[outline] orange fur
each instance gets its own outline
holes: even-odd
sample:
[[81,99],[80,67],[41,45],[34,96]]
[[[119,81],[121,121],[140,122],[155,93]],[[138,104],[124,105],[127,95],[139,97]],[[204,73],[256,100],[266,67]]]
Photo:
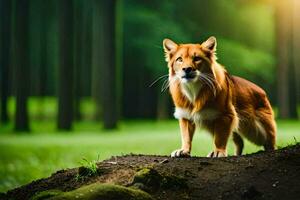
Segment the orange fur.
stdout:
[[[169,69],[169,78],[170,92],[176,109],[175,116],[179,119],[180,123],[182,139],[182,148],[173,152],[172,156],[177,157],[190,155],[192,139],[196,125],[200,125],[208,130],[213,136],[215,148],[209,155],[211,157],[227,156],[226,148],[228,139],[233,134],[233,140],[236,146],[236,154],[241,155],[243,148],[243,136],[258,145],[262,145],[267,150],[275,149],[276,135],[276,126],[272,109],[265,92],[258,86],[244,79],[229,75],[225,69],[216,60],[216,39],[213,36],[201,44],[178,44],[166,38],[163,43],[166,59]],[[190,70],[191,77],[186,78],[187,68]]]

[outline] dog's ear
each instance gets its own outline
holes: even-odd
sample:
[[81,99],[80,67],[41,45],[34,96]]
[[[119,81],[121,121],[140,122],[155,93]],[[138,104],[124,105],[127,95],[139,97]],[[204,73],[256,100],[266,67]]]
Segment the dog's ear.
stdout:
[[217,41],[215,37],[214,36],[210,36],[212,37],[209,37],[206,41],[201,44],[201,46],[209,50],[214,53],[215,53],[217,44]]
[[165,54],[165,58],[168,63],[176,50],[178,46],[176,43],[169,39],[164,39],[163,42],[163,46]]

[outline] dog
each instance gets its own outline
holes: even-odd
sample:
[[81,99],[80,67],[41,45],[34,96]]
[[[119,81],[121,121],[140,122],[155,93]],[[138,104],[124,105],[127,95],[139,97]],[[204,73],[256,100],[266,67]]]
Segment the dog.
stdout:
[[163,39],[163,46],[169,71],[169,90],[175,106],[175,111],[174,116],[179,120],[182,142],[181,148],[172,152],[170,157],[189,157],[191,153],[192,141],[196,127],[203,127],[213,136],[214,148],[212,152],[208,154],[208,157],[223,157],[227,156],[227,152],[226,148],[228,140],[232,135],[235,146],[235,155],[241,155],[243,150],[244,145],[243,138],[246,138],[253,143],[257,145],[263,146],[265,150],[274,150],[276,143],[276,125],[272,108],[267,96],[263,89],[251,82],[242,78],[235,76],[231,76],[222,65],[217,62],[216,51],[217,42],[216,38],[212,36],[204,42],[200,44],[178,44],[169,39]]

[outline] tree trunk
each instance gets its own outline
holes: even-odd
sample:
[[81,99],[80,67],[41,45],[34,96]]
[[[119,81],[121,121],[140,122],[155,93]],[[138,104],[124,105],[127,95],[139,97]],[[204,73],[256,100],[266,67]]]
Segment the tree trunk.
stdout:
[[29,16],[29,0],[17,0],[15,6],[16,6],[15,11],[15,17],[14,38],[15,68],[15,80],[16,102],[15,129],[17,131],[29,131],[29,124],[28,113],[27,100],[29,93],[30,84],[29,83],[30,80],[29,75],[30,75],[29,56],[28,28],[29,24],[28,22]]
[[293,0],[293,43],[293,54],[294,74],[295,82],[295,89],[296,99],[297,97],[296,105],[300,104],[300,60],[300,54],[299,56],[300,48],[300,15],[299,11],[300,7],[300,1],[298,0]]
[[[116,128],[117,124],[117,97],[116,74],[116,61],[115,63],[116,49],[115,51],[116,45],[115,21],[116,0],[105,0],[101,1],[95,1],[96,8],[95,11],[99,13],[99,24],[94,26],[98,26],[100,29],[97,43],[95,44],[99,46],[99,51],[94,52],[94,56],[99,56],[100,73],[93,76],[98,79],[100,86],[100,90],[103,120],[104,128],[109,129]],[[97,21],[94,22],[97,23]]]
[[291,65],[290,58],[290,53],[291,47],[290,49],[291,29],[291,12],[290,1],[277,1],[276,10],[276,31],[277,53],[277,90],[278,108],[279,110],[278,117],[283,119],[287,119],[292,117],[291,104],[291,93],[289,87],[290,80],[289,73],[289,69]]
[[169,111],[170,105],[170,98],[168,92],[169,91],[161,92],[159,89],[157,97],[157,119],[162,120],[169,119],[170,117],[170,109]]
[[9,121],[7,103],[7,101],[9,93],[9,84],[10,80],[9,75],[9,70],[11,67],[10,59],[11,45],[11,0],[0,0],[0,34],[0,78],[1,84],[0,82],[1,87],[0,91],[1,101],[1,112],[0,119],[1,123],[5,124]]
[[49,5],[47,1],[41,2],[42,1],[38,2],[38,3],[40,10],[40,15],[39,13],[40,19],[40,24],[39,22],[40,28],[40,53],[39,51],[40,58],[39,62],[40,61],[38,70],[37,91],[37,95],[39,95],[39,112],[37,118],[42,120],[45,116],[44,115],[44,108],[45,110],[44,103],[44,98],[47,94],[47,70],[49,61],[48,58],[48,39],[47,35],[48,31],[48,22],[49,24],[48,17],[49,17],[48,13]]
[[78,1],[75,7],[74,15],[75,13],[74,34],[75,32],[74,39],[75,48],[74,51],[75,61],[74,65],[75,71],[74,76],[75,74],[74,82],[75,86],[74,107],[74,119],[76,120],[80,120],[81,118],[80,106],[81,92],[82,90],[81,85],[81,73],[82,67],[83,47],[82,37],[83,29],[83,6],[82,1]]
[[59,76],[58,99],[58,129],[65,130],[71,130],[72,126],[73,114],[73,96],[74,92],[73,83],[73,38],[73,0],[59,0],[59,18],[60,44],[59,42],[60,49],[59,56],[60,54]]
[[87,96],[91,96],[91,83],[92,59],[92,47],[93,27],[93,4],[84,4],[83,7],[83,19],[82,42],[82,52],[83,56],[82,61],[82,66],[84,66],[84,70],[82,72],[83,77],[82,82],[83,87],[82,95]]
[[116,90],[117,97],[116,95],[117,114],[116,112],[117,118],[121,118],[122,114],[121,112],[122,108],[122,103],[123,89],[122,85],[123,79],[123,52],[123,26],[124,22],[123,18],[124,14],[123,15],[124,1],[122,0],[116,0],[116,50],[116,54],[115,58],[116,62]]
[[97,0],[94,0],[93,19],[93,34],[92,41],[93,39],[92,48],[92,91],[91,93],[96,105],[95,116],[94,116],[97,121],[101,119],[102,117],[102,111],[101,86],[101,82],[100,80],[102,75],[101,68],[102,51],[101,45],[103,45],[101,39],[102,34],[101,31],[104,31],[105,27],[104,27],[102,22],[103,20],[101,14],[101,2]]
[[101,61],[102,77],[101,80],[101,90],[103,117],[103,124],[105,129],[111,129],[116,128],[117,124],[117,103],[116,73],[116,49],[115,51],[116,45],[115,17],[116,15],[116,0],[102,0],[101,3],[101,20],[102,26],[101,24],[102,29],[101,44],[98,44],[102,47]]

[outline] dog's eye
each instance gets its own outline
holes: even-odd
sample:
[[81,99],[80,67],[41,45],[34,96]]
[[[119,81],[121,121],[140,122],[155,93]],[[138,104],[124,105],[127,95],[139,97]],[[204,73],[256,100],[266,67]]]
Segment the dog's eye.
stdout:
[[182,57],[179,57],[175,60],[178,62],[182,62],[183,61]]
[[198,56],[195,56],[193,59],[194,62],[198,62],[202,60],[202,58]]

